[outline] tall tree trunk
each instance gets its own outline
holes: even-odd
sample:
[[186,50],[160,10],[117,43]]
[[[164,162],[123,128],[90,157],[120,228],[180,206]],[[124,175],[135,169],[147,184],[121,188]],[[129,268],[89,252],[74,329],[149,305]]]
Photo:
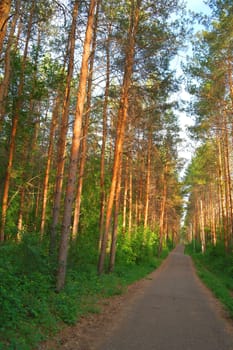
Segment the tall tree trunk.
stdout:
[[139,155],[140,173],[139,177],[138,194],[138,210],[137,221],[137,225],[141,225],[142,221],[142,217],[143,199],[144,181],[143,176],[145,164],[144,163],[144,158],[140,156]]
[[5,178],[4,188],[2,202],[1,224],[0,231],[0,241],[4,241],[5,237],[5,228],[7,211],[8,203],[8,199],[10,184],[11,174],[12,170],[14,153],[15,149],[15,143],[16,135],[22,102],[21,98],[23,93],[25,74],[26,62],[28,51],[29,42],[31,34],[33,19],[35,2],[33,1],[30,14],[25,45],[21,68],[20,79],[17,92],[17,101],[15,105],[11,131],[10,140],[9,152],[8,161]]
[[225,243],[226,239],[226,234],[227,230],[226,223],[226,217],[224,207],[224,187],[223,170],[222,151],[222,149],[220,137],[217,137],[218,157],[218,166],[219,186],[219,205],[220,209],[219,214],[219,221],[221,226],[220,229],[220,236],[221,240],[223,237]]
[[130,23],[128,35],[128,44],[127,49],[124,75],[121,93],[120,105],[118,115],[118,119],[117,132],[114,155],[114,159],[112,179],[111,184],[109,196],[107,206],[105,226],[101,247],[98,266],[98,272],[99,274],[103,273],[104,268],[104,264],[109,231],[110,230],[112,213],[113,206],[117,183],[117,177],[121,160],[122,154],[123,145],[126,122],[127,119],[129,90],[131,82],[131,78],[133,69],[134,58],[135,44],[135,38],[137,30],[139,19],[140,5],[140,1],[131,0],[131,6]]
[[203,201],[204,200],[200,199],[200,230],[201,244],[202,252],[204,255],[206,248],[205,232],[204,227],[205,227],[204,224],[204,216]]
[[[18,241],[20,238],[20,233],[22,232],[23,228],[23,223],[26,222],[25,215],[26,209],[25,211],[26,206],[25,202],[26,196],[26,190],[28,185],[33,177],[31,172],[32,166],[32,159],[35,152],[38,136],[38,123],[34,123],[32,122],[31,128],[33,131],[33,135],[32,140],[28,137],[25,138],[24,142],[24,146],[22,154],[22,158],[21,162],[24,169],[22,176],[20,191],[20,202],[18,216],[18,220],[17,229],[18,229],[17,236]],[[31,98],[30,103],[29,111],[33,114],[34,110],[34,102]],[[39,216],[35,215],[34,217],[35,219]]]
[[76,180],[76,176],[80,141],[82,125],[82,118],[86,94],[86,88],[88,76],[88,65],[90,54],[93,31],[93,27],[95,15],[96,0],[91,0],[90,2],[88,18],[85,37],[79,83],[77,96],[77,100],[73,130],[73,135],[71,148],[70,161],[68,173],[68,178],[65,196],[63,220],[62,223],[61,240],[60,245],[58,265],[57,284],[57,291],[60,291],[64,287],[66,275],[67,258],[68,250],[68,242],[70,233],[70,229],[73,203]]
[[50,237],[50,253],[53,253],[55,251],[56,243],[57,231],[57,227],[59,220],[60,209],[62,192],[63,180],[65,161],[66,143],[66,139],[68,128],[69,111],[70,101],[71,83],[73,74],[74,66],[74,57],[75,45],[76,29],[78,12],[79,0],[75,0],[72,17],[72,23],[69,37],[68,50],[68,54],[69,58],[67,75],[66,78],[66,82],[65,91],[62,110],[62,118],[61,122],[58,149],[58,157],[56,175],[56,181],[55,185],[53,206],[52,217],[52,223]]
[[126,157],[124,169],[125,169],[124,180],[124,187],[123,204],[123,218],[122,229],[125,234],[126,228],[126,224],[127,212],[127,208],[128,190],[128,157]]
[[146,182],[146,194],[145,201],[144,220],[144,227],[145,229],[148,225],[148,221],[149,203],[150,188],[151,174],[151,158],[152,140],[152,135],[150,131],[150,133],[148,143],[147,163]]
[[161,254],[162,250],[163,241],[164,237],[164,222],[166,206],[167,198],[167,165],[166,163],[164,170],[162,184],[163,188],[161,206],[160,212],[159,231],[159,254]]
[[230,196],[230,191],[228,177],[228,158],[227,154],[228,150],[228,142],[226,141],[226,137],[228,137],[227,133],[225,129],[224,120],[223,122],[221,131],[222,143],[222,165],[223,169],[224,187],[224,209],[225,214],[224,218],[225,222],[224,228],[225,248],[227,252],[229,249],[229,235],[230,237],[229,231],[231,230],[230,225],[230,220],[231,222],[230,215],[230,204],[229,200]]
[[212,243],[215,247],[217,242],[216,227],[216,212],[214,204],[214,193],[213,188],[210,184],[210,219],[211,225],[210,223],[211,229]]
[[6,33],[9,17],[11,5],[11,0],[0,0],[0,52],[1,54],[4,40]]
[[224,115],[224,135],[225,143],[224,141],[225,157],[226,177],[226,183],[228,196],[228,200],[229,204],[228,203],[229,209],[229,218],[228,237],[228,242],[229,246],[231,245],[233,237],[233,213],[232,194],[232,186],[230,165],[229,152],[229,137],[227,125],[227,118],[225,112]]
[[118,230],[118,220],[120,205],[121,182],[122,171],[122,167],[120,163],[118,178],[117,183],[115,201],[114,220],[112,233],[111,242],[110,254],[109,265],[109,272],[113,272],[115,264],[116,251],[116,247]]
[[77,236],[79,223],[81,204],[81,200],[83,184],[84,173],[86,160],[87,150],[87,140],[89,125],[91,110],[92,85],[93,77],[93,72],[95,55],[96,45],[96,39],[97,33],[98,21],[99,1],[97,1],[97,4],[95,20],[93,37],[92,46],[92,51],[90,59],[87,95],[86,110],[85,117],[81,147],[81,156],[79,174],[77,190],[75,204],[74,218],[72,232],[72,236],[74,240]]
[[[2,123],[4,119],[6,104],[7,96],[9,88],[10,77],[11,69],[11,52],[14,40],[14,34],[16,29],[16,25],[19,17],[19,9],[20,1],[16,1],[15,12],[11,25],[10,32],[8,38],[4,59],[4,75],[2,80],[0,84],[0,132],[2,128]],[[0,17],[1,19],[1,15],[0,13]]]
[[103,109],[102,132],[102,140],[101,153],[100,176],[100,211],[99,226],[100,236],[99,243],[99,247],[101,247],[102,237],[103,237],[104,221],[105,203],[106,199],[105,186],[105,153],[107,137],[107,124],[108,102],[109,98],[110,78],[110,41],[111,29],[111,25],[109,25],[108,30],[108,36],[106,46],[106,79],[105,92]]
[[132,161],[132,154],[130,154],[129,157],[129,170],[128,168],[129,176],[129,205],[128,222],[128,233],[131,234],[132,230],[132,226],[133,208],[133,178]]
[[41,221],[40,230],[41,236],[43,236],[45,228],[46,214],[47,202],[49,183],[50,170],[52,162],[53,150],[54,137],[57,126],[58,116],[59,112],[60,100],[59,92],[55,100],[54,105],[52,116],[51,124],[50,128],[49,143],[47,154],[47,158],[43,188],[42,204],[41,215]]
[[[20,234],[23,229],[23,225],[25,210],[25,197],[27,184],[29,179],[31,178],[29,169],[32,164],[32,160],[36,145],[38,134],[38,123],[32,119],[30,127],[34,132],[33,134],[32,141],[30,138],[30,134],[27,135],[24,140],[24,150],[23,150],[21,163],[24,169],[22,176],[22,182],[20,190],[20,202],[18,218],[18,226],[17,224],[18,232],[18,241],[20,238]],[[34,61],[34,67],[32,79],[33,82],[30,94],[30,103],[28,109],[32,115],[35,113],[35,105],[34,96],[36,89],[35,85],[37,80],[38,64],[38,58],[41,39],[41,35],[40,31],[38,31],[35,60]]]

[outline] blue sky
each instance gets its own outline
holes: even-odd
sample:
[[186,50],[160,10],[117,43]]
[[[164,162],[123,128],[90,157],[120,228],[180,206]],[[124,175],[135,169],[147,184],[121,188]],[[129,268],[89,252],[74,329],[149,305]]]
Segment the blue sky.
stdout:
[[187,5],[187,9],[188,8],[193,11],[200,12],[208,13],[209,11],[209,7],[206,5],[205,5],[203,0],[186,0]]
[[[183,141],[179,150],[180,156],[186,160],[186,167],[190,160],[195,149],[195,145],[188,137],[187,127],[192,126],[194,122],[192,117],[188,115],[184,112],[181,113],[179,113],[179,123],[182,130],[180,135]],[[208,6],[204,4],[204,0],[186,0],[187,9],[191,10],[195,12],[202,12],[206,14],[210,14],[210,10]],[[181,91],[177,95],[177,99],[181,99],[183,100],[190,101],[190,95],[185,91],[185,87],[182,87]],[[180,57],[176,57],[178,58],[174,61],[174,65],[177,65],[176,71],[180,73],[180,61],[185,59]],[[184,57],[188,53],[189,49],[187,47],[187,51],[180,54]],[[201,29],[199,25],[197,25],[197,31]],[[182,173],[181,175],[183,175],[183,171]]]

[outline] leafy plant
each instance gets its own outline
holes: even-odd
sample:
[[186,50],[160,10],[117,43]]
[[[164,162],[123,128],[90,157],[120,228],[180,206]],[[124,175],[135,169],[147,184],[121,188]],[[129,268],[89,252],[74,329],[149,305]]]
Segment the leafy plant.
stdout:
[[206,285],[212,290],[215,295],[225,306],[229,312],[230,316],[233,317],[233,301],[232,297],[233,287],[233,279],[232,275],[233,267],[233,256],[230,254],[226,254],[224,247],[224,244],[220,243],[215,246],[209,246],[205,254],[200,253],[193,253],[190,244],[186,250],[192,257],[195,263],[197,269],[197,273]]

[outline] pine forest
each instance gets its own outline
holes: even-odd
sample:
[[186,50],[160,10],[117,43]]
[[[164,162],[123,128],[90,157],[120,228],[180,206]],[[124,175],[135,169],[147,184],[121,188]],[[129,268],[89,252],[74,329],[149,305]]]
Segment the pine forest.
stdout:
[[[233,112],[233,4],[228,0],[207,0],[209,14],[189,12],[183,0],[0,0],[0,277],[0,349],[33,350],[39,343],[57,332],[60,324],[74,325],[83,314],[96,311],[95,299],[99,296],[107,297],[121,293],[127,285],[153,271],[176,245],[182,242],[195,261],[219,276],[224,269],[229,289],[233,290]],[[187,113],[193,124],[186,128],[186,141],[194,144],[192,157],[189,163],[178,152],[185,145],[181,133],[181,113]],[[182,99],[181,89],[186,90],[190,97],[188,102]],[[177,57],[183,57],[179,71],[176,65]]]

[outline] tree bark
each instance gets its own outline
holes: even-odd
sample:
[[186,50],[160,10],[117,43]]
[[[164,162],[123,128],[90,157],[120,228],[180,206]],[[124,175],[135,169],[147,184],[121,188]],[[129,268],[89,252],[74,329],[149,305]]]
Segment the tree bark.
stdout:
[[100,176],[100,211],[99,226],[100,236],[99,243],[99,247],[101,247],[102,238],[103,236],[104,222],[105,202],[106,198],[105,187],[105,153],[107,137],[107,122],[108,102],[109,98],[110,78],[110,43],[111,25],[109,25],[108,32],[108,36],[106,46],[106,79],[105,92],[103,109],[102,132],[102,140],[101,153]]
[[125,234],[126,228],[126,224],[127,212],[127,208],[128,190],[128,157],[126,157],[124,169],[125,169],[124,178],[124,187],[123,204],[123,218],[122,229]]
[[87,140],[89,125],[91,110],[92,85],[95,54],[96,46],[96,40],[98,23],[98,19],[99,1],[97,1],[97,4],[95,20],[93,37],[92,46],[92,50],[89,67],[89,73],[88,82],[87,95],[86,110],[83,131],[81,147],[81,156],[79,174],[77,190],[75,202],[75,206],[74,217],[72,232],[72,237],[74,240],[77,236],[78,232],[80,214],[83,183],[87,151]]
[[116,252],[116,247],[118,231],[118,219],[120,207],[120,201],[121,185],[122,167],[120,163],[118,178],[117,183],[115,201],[114,220],[112,233],[111,242],[110,254],[109,265],[109,272],[113,272],[115,264]]
[[[16,29],[16,25],[19,17],[19,8],[20,2],[16,0],[16,5],[15,12],[11,25],[10,32],[9,34],[5,52],[4,61],[4,76],[0,84],[0,131],[1,131],[5,113],[7,96],[9,88],[10,77],[11,69],[11,52],[14,40],[14,34]],[[1,19],[1,14],[0,17]]]
[[135,1],[131,0],[131,6],[130,23],[128,35],[128,44],[127,49],[124,75],[121,93],[120,105],[118,115],[117,135],[116,139],[114,155],[114,159],[112,179],[111,184],[109,196],[107,206],[105,226],[101,247],[98,266],[98,272],[99,274],[103,273],[104,268],[104,264],[109,231],[110,230],[112,213],[113,206],[117,183],[117,177],[121,160],[124,139],[124,135],[127,117],[128,107],[128,98],[129,90],[131,82],[131,78],[133,69],[134,58],[135,44],[135,37],[139,20],[140,2],[141,1],[137,1],[135,6]]
[[2,52],[3,44],[6,33],[9,17],[11,6],[11,0],[0,0],[0,53]]
[[11,175],[15,148],[15,143],[16,135],[22,102],[21,97],[23,92],[25,75],[26,62],[28,51],[29,42],[31,34],[33,19],[35,2],[33,1],[30,14],[27,32],[21,69],[20,78],[19,84],[17,92],[17,100],[15,105],[11,131],[10,140],[8,163],[6,171],[4,187],[2,202],[1,225],[0,232],[0,241],[4,241],[5,237],[5,229],[6,219],[8,204],[8,199],[10,184]]
[[59,253],[57,283],[56,287],[58,292],[63,288],[65,283],[67,262],[68,247],[68,243],[70,232],[71,219],[74,196],[78,158],[82,125],[82,118],[86,94],[86,88],[88,76],[88,65],[90,54],[91,45],[93,33],[93,27],[95,15],[96,0],[91,0],[90,2],[88,18],[85,37],[79,83],[77,96],[77,100],[73,130],[73,135],[71,148],[70,161],[68,173],[68,178],[65,196],[64,207],[64,211],[62,224],[61,239]]
[[50,238],[50,253],[53,253],[55,251],[56,243],[57,231],[57,227],[59,220],[60,208],[62,192],[63,180],[65,161],[66,143],[66,139],[68,128],[69,111],[70,101],[71,83],[73,74],[74,66],[74,61],[75,41],[77,20],[78,12],[79,0],[76,0],[74,4],[72,19],[72,23],[69,38],[68,48],[69,52],[69,58],[68,69],[66,79],[66,83],[62,111],[62,117],[60,129],[60,134],[58,148],[58,155],[56,175],[56,181],[55,186],[53,206],[52,217],[52,222]]
[[150,188],[151,174],[151,158],[152,140],[152,135],[150,131],[150,133],[148,143],[147,163],[146,184],[146,196],[145,201],[144,220],[144,227],[145,229],[148,225],[148,221],[149,203]]
[[227,118],[224,112],[224,137],[225,143],[224,141],[225,157],[226,177],[226,182],[228,197],[227,201],[228,201],[229,212],[228,217],[229,215],[228,235],[228,245],[230,246],[232,242],[233,234],[233,212],[232,195],[231,172],[230,168],[229,149],[229,136],[227,128]]
[[203,201],[204,200],[200,199],[200,229],[201,245],[202,252],[204,255],[206,248],[206,243],[205,234],[204,217]]
[[162,199],[161,204],[160,214],[159,231],[159,254],[161,254],[162,250],[163,241],[164,237],[164,222],[166,206],[167,198],[167,164],[166,164],[164,169],[162,185],[163,185]]
[[132,158],[132,154],[130,154],[129,159],[129,170],[128,168],[129,174],[129,205],[128,222],[128,233],[131,234],[132,230],[132,226],[133,208],[133,181]]
[[49,142],[49,144],[47,154],[47,158],[43,188],[42,204],[41,215],[41,219],[40,232],[41,236],[43,236],[45,228],[46,214],[47,202],[49,183],[49,179],[51,166],[52,162],[53,150],[54,137],[57,126],[59,110],[60,102],[60,98],[59,93],[55,100],[50,129]]

